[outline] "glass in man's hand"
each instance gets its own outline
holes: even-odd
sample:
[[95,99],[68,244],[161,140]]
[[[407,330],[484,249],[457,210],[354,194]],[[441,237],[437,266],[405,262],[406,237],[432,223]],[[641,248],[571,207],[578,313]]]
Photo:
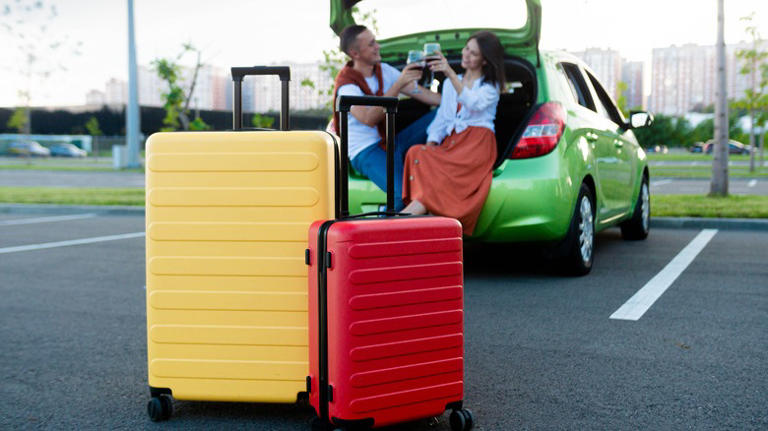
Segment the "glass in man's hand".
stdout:
[[[417,64],[416,69],[423,70],[425,66],[424,57],[424,52],[417,50],[410,50],[408,53],[407,64]],[[414,89],[413,94],[416,94],[420,92],[417,81],[414,81]]]

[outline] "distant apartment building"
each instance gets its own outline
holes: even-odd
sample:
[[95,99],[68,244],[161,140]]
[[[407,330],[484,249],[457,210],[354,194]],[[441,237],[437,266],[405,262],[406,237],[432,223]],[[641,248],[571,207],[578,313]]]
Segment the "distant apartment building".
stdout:
[[[715,102],[716,92],[716,55],[715,46],[687,45],[653,49],[652,56],[650,111],[670,115],[683,115],[693,110],[711,105]],[[745,43],[726,45],[726,90],[728,99],[742,98],[745,90],[749,87],[749,78],[739,73],[742,61],[735,56],[738,50],[751,48]]]
[[[213,110],[231,110],[233,105],[233,86],[229,69],[220,68],[213,66],[203,66],[198,70],[194,91],[189,105],[190,109]],[[331,77],[320,71],[319,63],[308,63],[304,64],[287,64],[291,69],[291,79],[289,88],[290,106],[291,110],[321,109],[326,106],[327,98],[318,94],[318,88],[330,88],[333,84]],[[279,111],[281,106],[281,81],[275,76],[245,77],[242,87],[243,112],[258,112]],[[168,92],[168,84],[158,76],[155,70],[146,66],[139,66],[138,83],[139,102],[140,106],[161,107],[164,103],[162,95]],[[127,83],[113,78],[106,83],[104,92],[93,90],[86,95],[86,102],[90,105],[106,104],[112,106],[120,106],[125,104],[127,99]],[[179,82],[181,87],[188,91],[194,72],[193,68],[183,68]],[[306,80],[311,81],[316,87],[312,88],[301,84]]]
[[[319,95],[319,90],[332,88],[334,79],[326,73],[320,70],[318,63],[283,63],[291,68],[291,80],[289,86],[289,102],[291,110],[323,109],[329,101],[329,96]],[[255,84],[255,102],[256,112],[279,111],[281,100],[281,84],[277,77],[264,77],[253,77]],[[305,82],[313,84],[310,85],[301,85]]]

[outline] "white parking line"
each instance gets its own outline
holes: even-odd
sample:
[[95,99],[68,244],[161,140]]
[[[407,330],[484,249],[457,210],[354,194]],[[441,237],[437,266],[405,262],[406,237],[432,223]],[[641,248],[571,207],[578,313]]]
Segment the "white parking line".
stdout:
[[658,186],[667,184],[672,182],[672,180],[668,180],[662,180],[654,181],[650,184],[653,186]]
[[749,182],[747,186],[751,188],[752,187],[753,187],[757,184],[757,180],[755,179],[754,179],[750,181]]
[[719,230],[713,229],[704,229],[663,269],[616,311],[611,315],[610,319],[637,321],[672,284],[716,234]]
[[0,221],[0,226],[17,225],[52,222],[73,220],[89,218],[97,216],[97,214],[93,213],[88,213],[86,214],[80,214],[60,216],[41,217],[10,220],[6,220]]
[[19,252],[36,250],[78,245],[95,243],[109,241],[142,237],[146,234],[143,232],[137,232],[133,233],[130,233],[115,235],[96,237],[73,240],[54,242],[27,245],[11,247],[0,248],[0,254]]

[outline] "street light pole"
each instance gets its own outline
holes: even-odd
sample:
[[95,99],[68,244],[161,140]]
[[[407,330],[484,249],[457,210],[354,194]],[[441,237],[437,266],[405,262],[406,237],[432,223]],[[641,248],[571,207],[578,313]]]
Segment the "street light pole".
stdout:
[[127,167],[132,168],[140,168],[139,157],[140,123],[138,97],[137,70],[134,30],[133,7],[133,0],[128,0],[128,66],[129,70],[128,91],[128,99],[126,109],[126,126],[127,148]]
[[724,9],[723,0],[717,0],[718,15],[717,22],[717,30],[716,63],[717,61],[716,79],[715,124],[714,131],[712,175],[710,190],[710,196],[728,196],[728,190],[728,113],[726,89],[726,71],[724,29]]

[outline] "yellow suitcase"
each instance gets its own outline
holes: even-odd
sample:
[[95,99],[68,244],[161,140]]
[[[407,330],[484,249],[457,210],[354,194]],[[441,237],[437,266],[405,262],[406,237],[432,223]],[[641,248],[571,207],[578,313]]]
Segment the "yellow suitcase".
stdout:
[[[335,217],[335,158],[337,153],[335,137],[327,133],[310,131],[235,131],[223,132],[182,132],[153,134],[146,143],[146,275],[148,380],[152,397],[147,408],[152,421],[167,419],[172,413],[172,397],[183,400],[237,401],[293,403],[305,391],[308,372],[307,271],[304,258],[308,228],[313,221]],[[283,109],[280,129],[288,130],[287,85],[291,77],[287,67],[232,68],[235,85],[235,129],[241,125],[239,85],[244,75],[278,73],[283,83]]]

